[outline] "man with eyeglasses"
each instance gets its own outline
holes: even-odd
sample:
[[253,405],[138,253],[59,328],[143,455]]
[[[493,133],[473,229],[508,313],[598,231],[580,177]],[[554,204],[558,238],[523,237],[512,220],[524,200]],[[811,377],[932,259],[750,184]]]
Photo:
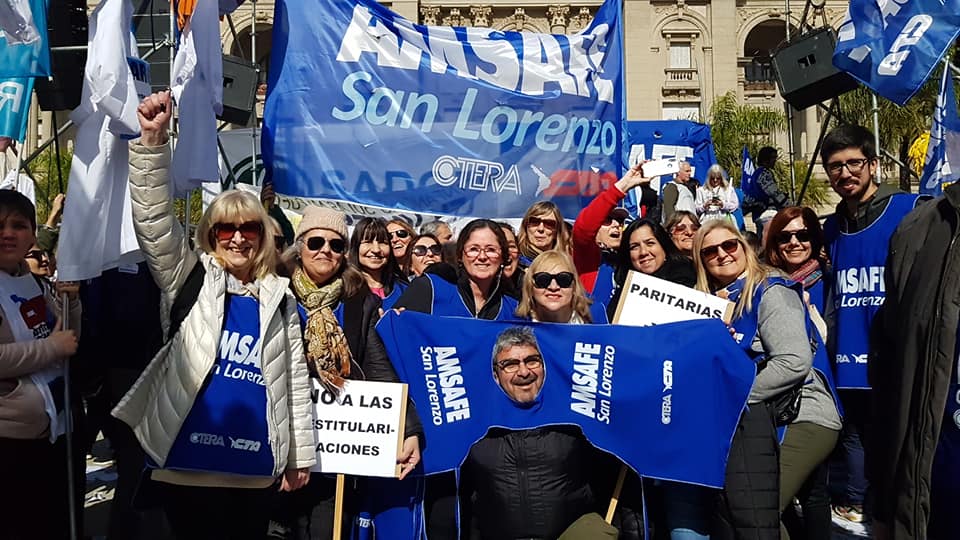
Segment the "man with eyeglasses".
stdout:
[[[473,539],[538,539],[557,538],[575,521],[585,514],[596,511],[596,499],[590,484],[592,464],[596,463],[599,453],[587,442],[579,428],[572,426],[552,426],[525,430],[490,429],[486,436],[473,446],[461,470],[462,528],[471,527]],[[507,397],[519,407],[535,407],[545,376],[545,365],[533,331],[528,327],[511,327],[499,334],[493,351],[492,366],[495,380]]]
[[869,486],[865,477],[862,440],[867,432],[871,415],[870,388],[867,377],[870,327],[876,314],[886,299],[883,277],[890,237],[904,216],[914,209],[921,197],[874,181],[879,164],[873,134],[862,126],[846,125],[834,129],[824,139],[821,152],[822,163],[832,187],[842,200],[824,225],[825,243],[833,269],[826,282],[825,318],[828,326],[827,352],[834,363],[837,384],[845,414],[841,443],[846,454],[848,476],[844,498],[833,510],[837,518],[855,523],[864,521],[864,500]]

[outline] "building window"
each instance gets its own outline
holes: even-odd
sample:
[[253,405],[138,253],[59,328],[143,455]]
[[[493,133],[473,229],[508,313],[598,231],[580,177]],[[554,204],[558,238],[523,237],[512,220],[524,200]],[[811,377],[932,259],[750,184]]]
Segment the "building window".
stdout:
[[669,67],[671,68],[686,69],[691,67],[691,48],[690,43],[671,42],[669,45]]
[[664,103],[662,106],[662,120],[684,120],[699,121],[700,113],[699,103]]

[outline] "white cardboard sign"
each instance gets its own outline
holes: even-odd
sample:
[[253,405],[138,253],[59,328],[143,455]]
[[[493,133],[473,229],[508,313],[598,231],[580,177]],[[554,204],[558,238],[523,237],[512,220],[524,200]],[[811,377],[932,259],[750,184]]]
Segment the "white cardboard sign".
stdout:
[[732,317],[734,304],[728,300],[671,282],[635,271],[630,271],[625,282],[623,292],[620,297],[614,319],[615,324],[634,326],[647,326],[689,320],[709,318],[717,318],[729,323]]
[[317,402],[314,407],[314,430],[316,438],[317,464],[312,470],[316,472],[349,474],[357,476],[398,477],[401,469],[396,462],[402,445],[407,398],[407,384],[348,380],[339,396],[335,397],[314,382],[314,388],[319,392]]

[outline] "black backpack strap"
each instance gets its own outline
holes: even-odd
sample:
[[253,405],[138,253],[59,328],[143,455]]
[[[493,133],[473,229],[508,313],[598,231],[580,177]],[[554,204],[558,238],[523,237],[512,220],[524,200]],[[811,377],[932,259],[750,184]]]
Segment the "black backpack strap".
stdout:
[[198,259],[196,263],[190,272],[175,299],[171,308],[170,319],[170,325],[167,336],[168,342],[176,334],[187,315],[197,300],[204,280],[205,272],[202,262]]

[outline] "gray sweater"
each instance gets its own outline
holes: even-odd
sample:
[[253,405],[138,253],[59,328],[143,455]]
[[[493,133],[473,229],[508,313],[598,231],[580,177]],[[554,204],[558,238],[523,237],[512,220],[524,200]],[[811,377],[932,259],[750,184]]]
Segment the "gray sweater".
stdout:
[[756,377],[748,399],[748,403],[758,403],[774,397],[788,390],[799,382],[805,380],[810,374],[813,357],[806,330],[806,315],[802,299],[795,291],[783,285],[775,284],[767,288],[759,304],[758,313],[758,331],[751,346],[752,350],[761,353],[766,357],[767,365]]

